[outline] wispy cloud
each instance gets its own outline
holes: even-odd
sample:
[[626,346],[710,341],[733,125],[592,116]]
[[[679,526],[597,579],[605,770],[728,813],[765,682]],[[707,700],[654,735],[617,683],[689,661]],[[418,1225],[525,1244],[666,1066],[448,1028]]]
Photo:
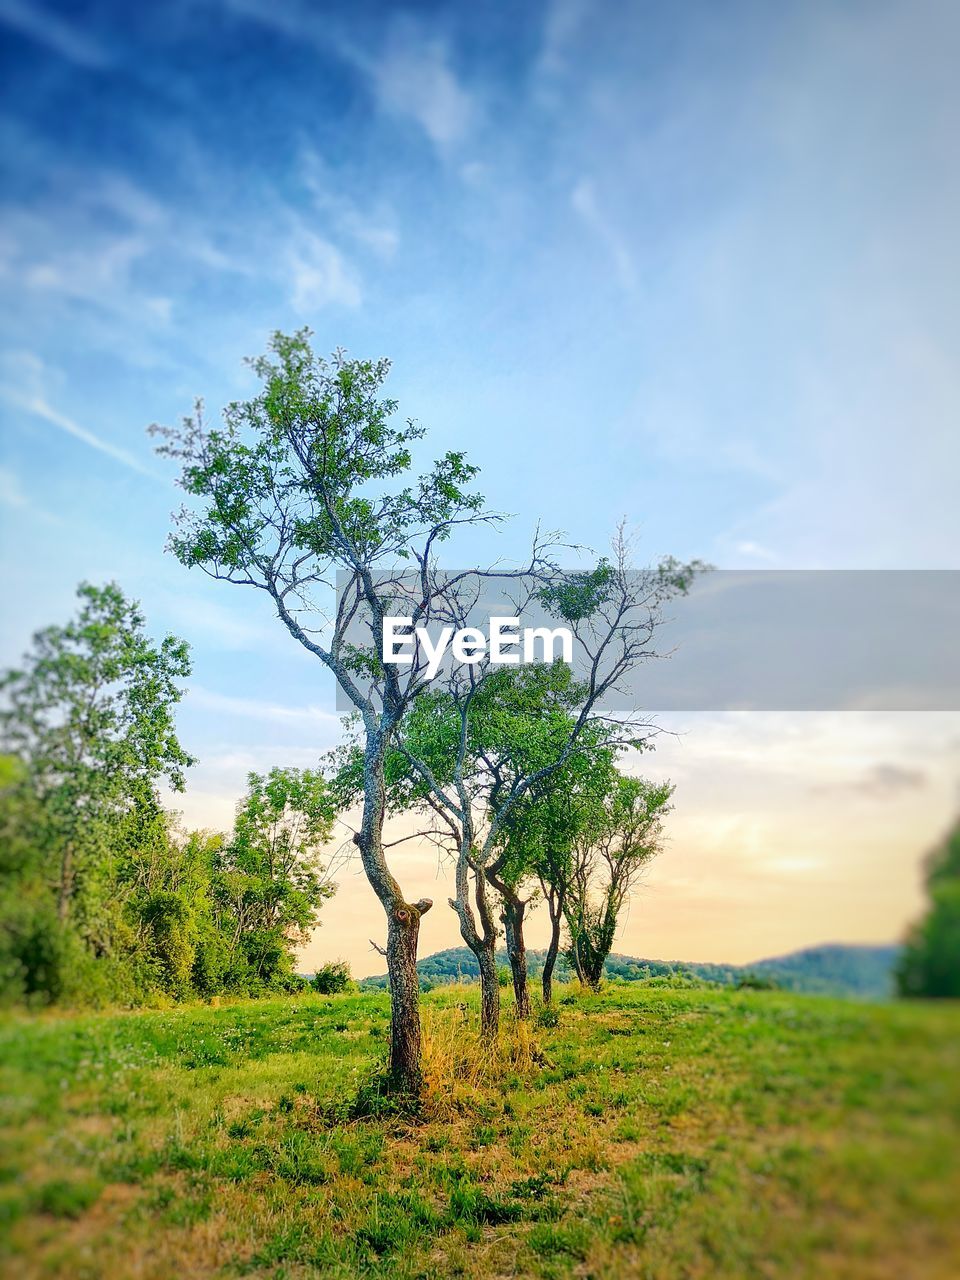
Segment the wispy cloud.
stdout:
[[17,513],[17,519],[24,519],[27,512],[31,518],[49,525],[62,525],[62,518],[41,507],[25,491],[19,475],[8,467],[0,467],[0,504]]
[[110,65],[111,60],[103,46],[91,37],[88,32],[79,29],[59,15],[23,0],[0,0],[0,22],[25,35],[75,65],[94,71],[101,70]]
[[438,38],[424,38],[414,27],[404,24],[395,28],[385,50],[377,60],[366,64],[380,105],[390,112],[413,119],[437,147],[447,147],[464,139],[476,118],[476,106],[471,96],[457,79],[449,64],[449,50]]
[[736,778],[763,780],[757,791],[757,807],[780,803],[783,787],[803,792],[811,787],[857,789],[884,779],[901,783],[920,782],[910,771],[920,771],[920,760],[926,776],[948,777],[957,775],[960,745],[953,737],[956,721],[954,714],[839,712],[825,713],[745,712],[685,714],[664,719],[665,732],[658,737],[656,761],[673,778],[685,784],[696,773],[704,786],[715,787],[717,796],[734,795]]
[[0,471],[0,504],[16,509],[26,508],[29,504],[28,500],[22,489],[19,478],[12,470],[2,467]]
[[[94,203],[88,190],[84,200],[64,201],[58,188],[51,197],[10,207],[4,211],[4,235],[0,253],[0,270],[9,288],[33,296],[47,308],[54,300],[80,304],[101,314],[136,322],[137,330],[151,317],[162,326],[169,322],[173,300],[144,286],[134,275],[157,250],[171,245],[163,229],[155,224],[134,223],[110,203]],[[126,225],[112,233],[104,229],[111,221],[110,215],[119,216]],[[84,177],[84,187],[97,189],[96,175]],[[174,251],[183,254],[183,242]]]
[[78,423],[49,404],[43,394],[24,390],[0,383],[0,396],[13,407],[42,420],[127,467],[143,475],[152,476],[152,472],[135,457],[122,448],[114,445]]
[[[262,613],[251,607],[251,601],[234,600],[227,592],[228,604],[200,588],[190,588],[178,585],[176,590],[155,591],[154,597],[164,614],[165,623],[195,642],[210,646],[223,653],[240,653],[275,654],[288,663],[305,652],[292,641],[285,629],[276,626],[275,619],[265,618]],[[216,592],[214,584],[205,584]]]
[[888,762],[880,762],[871,766],[859,776],[844,780],[839,780],[831,787],[820,787],[813,790],[837,789],[863,794],[871,799],[898,798],[903,792],[912,792],[925,788],[930,780],[927,772],[914,766]]
[[224,695],[194,684],[187,695],[192,704],[208,710],[265,721],[281,725],[325,726],[338,734],[341,730],[341,716],[323,707],[313,706],[292,707],[269,701]]
[[619,283],[626,290],[632,290],[636,284],[636,269],[633,256],[625,240],[611,222],[601,207],[597,195],[594,182],[588,178],[581,178],[571,192],[571,205],[587,227],[596,234],[606,249],[613,263]]
[[407,14],[398,15],[389,25],[381,50],[372,54],[366,45],[346,36],[330,22],[318,22],[314,12],[297,4],[270,3],[265,0],[225,0],[226,7],[237,17],[261,24],[325,55],[335,54],[360,72],[370,84],[380,108],[389,114],[414,121],[437,148],[444,150],[464,140],[480,118],[476,97],[464,86],[451,65],[451,49],[446,41]]
[[315,43],[316,37],[315,25],[310,16],[295,3],[279,3],[275,0],[211,0],[215,7],[221,7],[240,18],[257,23],[301,41]]
[[740,540],[735,545],[736,552],[744,556],[769,562],[774,562],[778,559],[776,553],[764,546],[752,540]]
[[366,212],[342,190],[342,179],[327,164],[318,152],[311,146],[304,146],[301,152],[301,169],[303,181],[318,212],[333,221],[337,229],[363,247],[371,250],[381,258],[388,259],[394,255],[399,243],[399,235],[392,216],[382,211],[372,214]]
[[[230,276],[257,305],[281,295],[292,309],[301,314],[336,305],[355,308],[362,304],[363,291],[358,271],[330,236],[311,224],[310,210],[274,194],[249,207],[239,209],[226,227],[186,207],[177,208],[161,201],[129,179],[108,171],[77,174],[52,159],[44,171],[45,195],[7,208],[0,250],[0,273],[9,289],[29,294],[49,313],[52,305],[82,304],[110,327],[120,321],[126,333],[152,333],[169,341],[173,321],[184,299],[166,294],[169,279],[197,279],[199,275]],[[324,205],[305,180],[299,196],[314,195],[314,209],[344,234],[388,257],[396,242],[395,233],[368,221],[344,198]]]
[[567,70],[574,40],[589,12],[589,0],[551,0],[546,9],[541,48],[534,67],[535,76],[541,80],[540,89],[544,89],[543,80],[549,81]]
[[335,246],[316,233],[303,229],[289,250],[287,260],[292,304],[297,311],[305,313],[334,304],[355,308],[361,304],[362,292],[358,278]]

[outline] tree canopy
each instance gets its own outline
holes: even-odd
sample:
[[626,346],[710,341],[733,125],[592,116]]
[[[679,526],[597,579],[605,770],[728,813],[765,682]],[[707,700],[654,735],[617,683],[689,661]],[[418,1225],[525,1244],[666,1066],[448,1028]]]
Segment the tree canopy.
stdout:
[[296,949],[316,923],[320,904],[333,890],[318,857],[335,815],[334,801],[319,772],[276,768],[264,776],[252,774],[232,834],[183,831],[161,804],[160,783],[179,789],[192,759],[177,738],[174,716],[189,669],[187,646],[173,635],[151,641],[141,609],[112,584],[102,588],[83,584],[76,618],[38,633],[20,667],[0,677],[6,705],[0,715],[3,754],[0,758],[0,1000],[94,1003],[208,996],[221,991],[250,992],[302,985],[295,972]]
[[960,820],[927,858],[926,869],[930,906],[924,918],[910,930],[897,967],[898,986],[903,996],[960,998]]

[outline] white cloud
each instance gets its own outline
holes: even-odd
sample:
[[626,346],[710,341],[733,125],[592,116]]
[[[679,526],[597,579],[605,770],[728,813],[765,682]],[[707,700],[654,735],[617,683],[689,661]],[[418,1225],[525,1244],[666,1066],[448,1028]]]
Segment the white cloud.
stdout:
[[313,232],[303,230],[289,253],[288,262],[292,305],[300,312],[312,311],[333,304],[340,304],[351,308],[358,307],[362,300],[361,287],[355,275],[339,251],[328,241]]
[[62,525],[61,518],[45,510],[29,497],[24,490],[18,475],[8,467],[0,467],[0,504],[20,513],[21,520],[26,512],[34,519],[46,524]]
[[59,16],[34,4],[25,3],[21,0],[0,0],[0,22],[27,36],[70,62],[90,70],[101,70],[109,65],[110,60],[105,50],[86,32],[79,29]]
[[482,161],[472,160],[464,163],[460,169],[460,177],[466,185],[480,190],[489,180],[491,175],[490,167]]
[[942,785],[956,774],[960,761],[956,733],[956,713],[895,713],[839,711],[794,713],[762,712],[687,713],[664,717],[664,731],[657,739],[655,755],[638,760],[635,770],[646,773],[655,763],[657,775],[665,773],[684,787],[695,781],[724,803],[728,797],[736,805],[748,798],[753,810],[776,808],[783,803],[785,788],[807,805],[811,788],[859,793],[869,784],[905,785],[909,780],[936,779]]
[[[77,423],[66,415],[56,410],[40,397],[18,399],[14,397],[9,397],[27,411],[57,427],[68,434],[130,468],[145,475],[151,474],[148,468],[125,450],[113,445]],[[9,396],[8,389],[2,388],[3,394]]]
[[8,468],[2,467],[0,471],[0,503],[9,507],[21,509],[29,505],[27,497],[22,490],[18,476]]
[[85,184],[77,194],[80,200],[94,208],[104,208],[115,213],[132,225],[142,228],[156,227],[167,221],[167,212],[164,206],[124,174],[108,171],[94,176],[94,181]]
[[886,762],[875,763],[862,777],[847,784],[851,789],[876,798],[894,798],[903,791],[914,791],[926,787],[929,780],[925,771],[910,764],[898,764]]
[[[282,293],[300,314],[336,304],[354,308],[362,303],[360,278],[338,246],[306,224],[299,210],[274,197],[249,217],[228,227],[212,226],[189,211],[175,211],[130,180],[111,171],[78,174],[51,161],[46,173],[50,192],[38,202],[6,209],[0,249],[0,268],[8,289],[33,294],[47,315],[54,303],[81,303],[110,322],[121,321],[125,334],[170,331],[176,301],[166,293],[169,279],[185,274],[196,279],[199,267],[244,278],[252,292]],[[339,198],[326,208],[327,218],[344,233],[386,258],[394,251],[398,237],[389,225],[365,218],[349,202]]]
[[611,223],[599,204],[593,180],[583,177],[576,185],[571,194],[572,207],[586,225],[594,232],[604,245],[613,262],[619,282],[625,290],[632,290],[636,284],[636,269],[633,257],[624,239]]
[[381,52],[376,57],[332,27],[329,22],[318,23],[311,9],[256,0],[226,0],[226,7],[237,16],[266,26],[301,44],[310,45],[322,54],[336,53],[368,78],[381,109],[391,114],[413,120],[439,149],[445,149],[463,140],[477,121],[477,106],[470,92],[463,86],[451,68],[448,46],[441,38],[424,32],[407,14],[394,21]]
[[[66,248],[53,251],[39,259],[23,261],[23,279],[27,287],[58,292],[80,300],[95,301],[109,297],[118,287],[126,283],[131,268],[146,252],[146,243],[139,235],[120,236],[96,247],[89,244],[81,248]],[[61,238],[48,234],[45,227],[40,239],[53,244],[63,243]]]
[[287,634],[276,627],[268,628],[225,606],[196,592],[181,591],[158,594],[154,597],[162,603],[171,625],[188,630],[190,634],[202,633],[204,637],[214,642],[219,648],[230,651],[262,651],[267,647],[273,647],[275,639],[281,639]]
[[192,685],[187,695],[190,703],[207,710],[285,725],[323,726],[338,735],[342,732],[341,716],[323,707],[313,706],[292,707],[263,700],[224,695],[197,685]]
[[736,543],[735,550],[742,555],[770,562],[777,561],[777,554],[765,546],[751,540],[744,540]]
[[[138,274],[150,265],[150,257],[159,251],[184,254],[190,243],[184,236],[179,243],[160,225],[131,224],[125,214],[120,214],[129,225],[120,232],[106,232],[104,228],[114,219],[104,218],[104,209],[121,212],[112,205],[96,201],[89,191],[83,201],[64,197],[59,191],[69,186],[66,172],[54,183],[56,194],[33,205],[6,208],[3,212],[4,235],[0,253],[0,273],[7,277],[6,288],[14,295],[32,294],[47,315],[53,302],[80,303],[103,316],[120,319],[127,333],[132,325],[139,333],[150,320],[157,327],[167,327],[171,314],[172,300],[142,287]],[[97,179],[85,175],[82,186],[96,188]]]
[[302,42],[307,41],[316,43],[316,33],[308,15],[300,11],[296,4],[279,3],[275,0],[215,0],[215,3],[239,17],[257,23]]
[[476,123],[478,112],[472,96],[459,81],[449,65],[449,52],[444,42],[437,37],[425,36],[409,20],[395,24],[380,57],[373,59],[353,46],[341,45],[342,53],[369,77],[381,108],[392,114],[412,119],[438,148],[444,150],[462,141]]
[[157,296],[152,296],[144,299],[144,304],[148,311],[163,323],[168,324],[172,317],[173,309],[173,300],[167,297]]
[[328,217],[341,232],[366,248],[370,249],[381,258],[388,259],[394,255],[399,243],[399,235],[393,224],[393,216],[379,208],[374,215],[364,211],[341,190],[342,182],[312,147],[305,146],[301,153],[301,167],[303,180],[318,212]]
[[[49,404],[43,390],[0,384],[0,396],[15,408],[42,420],[127,467],[141,474],[152,475],[148,468],[130,453],[95,434]],[[31,371],[31,380],[36,382],[42,374],[43,366],[36,358],[26,355],[27,366]]]
[[559,76],[566,70],[569,64],[571,48],[581,25],[590,10],[587,0],[552,0],[546,10],[541,50],[535,66],[535,76],[548,79]]

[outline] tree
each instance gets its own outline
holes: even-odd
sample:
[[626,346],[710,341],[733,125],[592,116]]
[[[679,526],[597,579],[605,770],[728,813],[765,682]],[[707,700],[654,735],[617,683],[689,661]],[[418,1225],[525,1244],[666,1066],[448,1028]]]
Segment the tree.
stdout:
[[573,877],[573,851],[576,840],[597,817],[598,810],[616,778],[615,759],[622,745],[618,726],[600,718],[586,727],[575,749],[562,768],[546,778],[517,805],[505,825],[502,847],[488,874],[503,895],[507,948],[519,1010],[529,1009],[523,929],[526,908],[530,900],[519,896],[524,882],[537,881],[550,919],[550,937],[541,974],[543,1004],[551,1003],[553,975],[560,952],[567,899]]
[[[523,826],[517,822],[522,808],[533,811],[554,786],[570,781],[598,727],[586,719],[578,723],[577,712],[589,693],[582,683],[572,680],[569,669],[560,663],[551,667],[527,668],[495,675],[493,696],[486,699],[477,723],[481,759],[491,777],[487,803],[494,820],[499,816],[499,835],[486,861],[483,874],[500,896],[506,948],[510,967],[517,1018],[526,1019],[531,1013],[524,931],[526,912],[530,899],[523,896],[523,887],[533,874],[529,850],[518,837]],[[510,809],[503,803],[525,776],[532,782]]]
[[[418,639],[408,666],[384,662],[384,618],[407,615],[414,626],[458,625],[489,582],[512,583],[552,613],[572,620],[589,663],[588,698],[595,702],[644,654],[660,600],[688,583],[693,569],[669,560],[633,583],[609,564],[572,578],[561,573],[552,555],[556,540],[536,538],[527,563],[519,568],[441,572],[438,551],[458,528],[500,520],[470,488],[477,471],[460,452],[449,452],[412,484],[400,480],[412,467],[412,444],[424,433],[413,422],[394,426],[395,401],[379,398],[389,362],[348,360],[339,352],[330,363],[314,355],[305,329],[291,336],[275,334],[268,355],[251,362],[264,387],[257,397],[225,408],[223,429],[208,429],[200,407],[177,428],[152,428],[161,436],[160,452],[182,463],[181,484],[194,504],[181,512],[169,544],[181,562],[225,581],[263,591],[292,637],[328,667],[359,716],[363,741],[363,812],[356,840],[365,872],[385,911],[392,1010],[389,1072],[397,1089],[416,1093],[421,1087],[419,995],[416,960],[420,919],[432,902],[408,903],[385,857],[383,828],[386,800],[384,765],[406,712],[437,674]],[[458,891],[479,861],[463,793],[434,787],[427,768],[421,775],[447,813],[462,829]],[[315,594],[339,585],[336,607],[326,615]],[[503,803],[510,808],[529,783],[525,779]]]
[[233,954],[256,984],[270,985],[292,974],[296,945],[304,944],[318,923],[320,905],[336,891],[320,861],[321,847],[330,837],[336,813],[333,797],[321,772],[275,767],[267,775],[249,774],[247,795],[239,802],[233,837],[217,855],[214,889],[222,922]]
[[[531,596],[552,616],[568,624],[582,679],[559,661],[553,668],[567,683],[560,691],[524,673],[517,679],[507,670],[491,667],[488,657],[452,672],[443,684],[442,714],[453,727],[453,740],[444,774],[438,777],[429,759],[419,756],[408,735],[399,747],[428,786],[432,805],[453,834],[457,850],[456,895],[450,901],[460,920],[461,936],[477,957],[480,970],[482,1028],[488,1036],[495,1033],[499,1017],[499,994],[494,956],[496,933],[488,887],[500,870],[497,853],[515,808],[568,763],[593,725],[607,695],[618,690],[637,665],[657,654],[653,644],[665,601],[688,590],[694,576],[704,568],[698,561],[684,566],[668,558],[652,569],[636,570],[630,563],[630,545],[621,525],[614,540],[612,561],[604,558],[592,569],[564,574],[534,585]],[[645,746],[652,727],[634,712],[612,720],[621,741]],[[522,907],[516,899],[510,906],[515,962],[521,964],[516,928],[522,927]],[[468,624],[468,611],[450,610],[459,628]],[[482,796],[483,825],[477,822],[477,792]],[[525,980],[518,973],[522,1007],[526,1007]]]
[[7,704],[0,716],[5,754],[0,756],[0,997],[8,1001],[134,1004],[159,993],[179,1000],[229,989],[246,992],[292,983],[296,947],[316,924],[319,905],[334,890],[318,858],[335,816],[334,800],[320,772],[285,769],[251,777],[232,835],[181,831],[174,816],[163,809],[157,787],[161,778],[180,789],[189,759],[175,735],[173,715],[189,665],[186,646],[171,636],[156,644],[147,637],[141,612],[114,584],[102,589],[83,585],[79,615],[68,625],[41,630],[21,668],[2,677]]
[[[118,858],[115,891],[135,935],[127,963],[142,971],[141,984],[147,991],[157,988],[175,999],[214,995],[227,987],[230,974],[230,949],[215,890],[220,860],[227,837],[219,833],[181,830],[174,816],[158,808],[153,816],[144,814],[137,830],[130,831],[123,840],[123,853]],[[245,982],[234,983],[234,989],[246,990]]]
[[10,755],[0,757],[0,1003],[23,1001],[49,1003],[62,993],[67,968],[54,894],[47,875],[55,860],[48,842],[49,833],[42,805],[29,785],[27,769],[21,760]]
[[574,841],[571,878],[564,907],[570,938],[569,959],[582,983],[595,990],[599,987],[605,962],[612,949],[622,911],[642,871],[662,847],[662,818],[668,811],[673,788],[669,783],[655,784],[639,778],[620,775],[604,800],[603,804]]
[[488,838],[482,850],[482,873],[499,897],[517,1016],[528,1019],[531,1012],[524,931],[529,898],[524,896],[524,886],[533,880],[542,858],[543,821],[552,797],[570,793],[583,773],[589,771],[598,754],[611,757],[624,726],[580,714],[585,705],[592,705],[588,687],[574,678],[568,665],[561,663],[498,671],[487,676],[487,686],[471,710],[471,732],[475,742],[479,790],[486,806]]
[[0,746],[16,763],[2,804],[10,822],[19,816],[19,836],[11,846],[31,850],[35,921],[55,919],[61,930],[69,927],[96,956],[111,953],[122,925],[117,898],[111,891],[121,834],[142,814],[156,811],[155,786],[164,779],[175,789],[183,789],[185,769],[192,761],[175,734],[174,711],[190,668],[187,644],[169,634],[157,645],[147,635],[143,613],[114,583],[101,588],[84,583],[78,590],[80,607],[75,620],[37,632],[20,669],[8,671],[0,680],[6,705],[0,713]]
[[960,820],[927,859],[926,876],[931,902],[926,917],[910,930],[897,966],[896,976],[900,993],[905,996],[959,998],[960,994]]
[[[397,1090],[416,1094],[421,1087],[419,993],[415,961],[421,916],[433,905],[429,899],[409,903],[388,864],[382,838],[385,801],[384,760],[397,727],[412,700],[428,683],[428,664],[418,649],[408,668],[383,663],[383,618],[408,612],[416,625],[445,619],[449,602],[479,575],[437,575],[437,551],[460,526],[497,521],[470,486],[477,472],[459,452],[449,452],[414,482],[407,483],[414,443],[424,432],[411,421],[394,425],[395,402],[379,395],[390,363],[348,359],[338,352],[329,363],[313,353],[308,329],[289,336],[274,334],[268,355],[250,362],[263,387],[253,399],[227,406],[222,429],[208,429],[201,406],[177,428],[151,428],[161,437],[160,452],[182,463],[180,483],[195,506],[180,512],[169,546],[182,563],[223,581],[264,591],[289,634],[330,670],[359,716],[363,739],[363,813],[356,839],[364,871],[385,912],[391,995],[390,1078]],[[339,572],[341,588],[335,609],[326,611],[316,592],[334,593]],[[359,619],[369,628],[370,642],[358,645],[352,638]],[[535,546],[530,567],[541,561],[541,549]],[[417,593],[410,598],[410,573]]]
[[[518,1017],[530,1016],[523,926],[529,899],[522,897],[523,885],[558,862],[558,839],[565,835],[568,863],[574,834],[584,826],[591,793],[596,812],[616,775],[612,764],[620,747],[648,745],[636,720],[613,721],[584,714],[594,704],[588,684],[576,679],[567,663],[559,662],[514,668],[488,668],[480,678],[460,677],[420,696],[402,723],[397,749],[388,761],[388,800],[393,811],[413,808],[436,819],[433,839],[446,839],[455,856],[455,895],[449,900],[461,923],[461,937],[476,957],[481,985],[481,1026],[487,1036],[494,1035],[498,1027],[500,995],[495,956],[498,916],[503,921]],[[546,986],[549,990],[563,915],[561,885]],[[570,813],[577,813],[579,826],[571,826]]]
[[[531,869],[521,861],[519,841],[507,838],[515,829],[513,817],[533,805],[533,784],[545,787],[558,761],[581,732],[571,708],[577,708],[587,694],[566,663],[559,662],[518,667],[486,668],[478,680],[452,678],[418,696],[399,726],[395,744],[386,760],[387,806],[390,813],[417,812],[426,828],[404,838],[427,837],[455,858],[455,892],[448,903],[457,914],[463,940],[477,960],[481,989],[481,1027],[487,1038],[497,1034],[501,992],[495,957],[498,915],[505,925],[518,1017],[529,1017],[530,1008],[524,957],[523,922],[527,903],[517,891]],[[339,763],[339,787],[357,789],[359,747],[346,750]],[[588,725],[583,739],[594,737],[598,726]]]

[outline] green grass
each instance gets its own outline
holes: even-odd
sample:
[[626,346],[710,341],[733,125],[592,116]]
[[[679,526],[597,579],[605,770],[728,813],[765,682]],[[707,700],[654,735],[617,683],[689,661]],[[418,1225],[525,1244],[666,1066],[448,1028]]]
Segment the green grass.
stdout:
[[[0,1223],[3,1275],[123,1278],[236,1277],[672,1277],[951,1278],[960,1273],[960,1006],[866,1005],[773,992],[670,991],[637,985],[589,997],[561,993],[558,1024],[537,1029],[546,1063],[534,1069],[502,1067],[499,1078],[437,1097],[433,1120],[347,1121],[347,1107],[378,1057],[389,1015],[386,996],[372,993],[113,1015],[14,1017],[0,1021]],[[449,989],[426,997],[435,1024],[462,1018],[456,1006],[476,993]]]

